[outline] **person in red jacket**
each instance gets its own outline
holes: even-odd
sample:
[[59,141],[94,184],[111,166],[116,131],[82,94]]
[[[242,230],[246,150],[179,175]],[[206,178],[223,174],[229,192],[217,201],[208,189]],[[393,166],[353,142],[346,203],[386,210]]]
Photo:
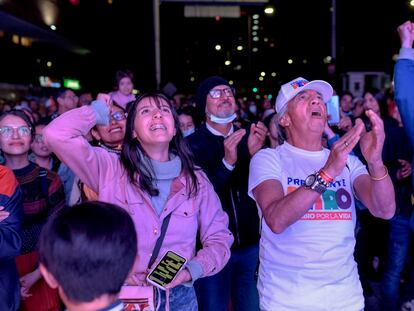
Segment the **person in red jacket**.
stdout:
[[7,167],[0,165],[0,310],[9,311],[13,311],[18,309],[20,302],[20,295],[19,280],[14,259],[15,256],[19,255],[21,246],[20,230],[22,218],[22,194],[18,183],[12,171]]

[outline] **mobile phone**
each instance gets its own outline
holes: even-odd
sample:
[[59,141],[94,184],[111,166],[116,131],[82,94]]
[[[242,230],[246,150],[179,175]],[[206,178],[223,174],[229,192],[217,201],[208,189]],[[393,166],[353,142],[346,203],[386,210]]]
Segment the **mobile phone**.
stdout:
[[363,117],[362,120],[364,124],[366,132],[370,132],[372,130],[372,126],[370,121],[367,117]]
[[167,251],[160,261],[158,263],[150,272],[147,277],[147,281],[157,287],[161,289],[165,290],[165,285],[169,284],[184,267],[187,260],[183,257],[176,253],[172,251]]
[[328,124],[331,125],[335,124],[339,124],[340,120],[340,115],[339,100],[339,96],[335,95],[333,96],[332,96],[330,100],[326,103],[327,107],[327,112],[330,117],[328,121]]

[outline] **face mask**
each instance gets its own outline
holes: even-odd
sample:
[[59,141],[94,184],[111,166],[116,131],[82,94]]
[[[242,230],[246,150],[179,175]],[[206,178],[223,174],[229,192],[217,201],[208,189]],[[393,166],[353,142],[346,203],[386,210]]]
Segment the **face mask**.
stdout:
[[249,105],[249,110],[252,114],[256,114],[257,113],[257,109],[256,105],[251,105],[250,107]]
[[237,114],[235,113],[234,113],[230,116],[225,118],[221,118],[216,116],[212,114],[210,114],[210,120],[215,123],[222,124],[227,124],[231,122],[237,118]]
[[183,137],[186,137],[190,135],[195,132],[195,128],[189,128],[189,129],[182,131]]

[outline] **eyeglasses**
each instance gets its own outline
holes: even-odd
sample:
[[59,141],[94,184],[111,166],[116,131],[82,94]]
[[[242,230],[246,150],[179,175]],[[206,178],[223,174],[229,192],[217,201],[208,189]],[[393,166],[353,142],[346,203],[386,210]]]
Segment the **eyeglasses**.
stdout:
[[3,137],[10,138],[16,130],[19,135],[21,137],[26,137],[31,136],[31,128],[27,126],[13,127],[9,126],[5,126],[0,128],[0,135]]
[[117,121],[121,121],[126,119],[126,113],[120,111],[116,111],[118,112],[115,112],[110,115],[111,119]]
[[67,95],[63,97],[65,98],[63,99],[67,99],[76,100],[74,101],[78,100],[79,97],[75,95]]
[[38,143],[43,142],[43,134],[36,134],[34,137],[34,141]]
[[213,89],[209,91],[209,93],[210,97],[214,99],[219,99],[217,98],[223,97],[223,92],[226,97],[233,97],[235,93],[235,92],[234,88],[226,88],[224,89]]

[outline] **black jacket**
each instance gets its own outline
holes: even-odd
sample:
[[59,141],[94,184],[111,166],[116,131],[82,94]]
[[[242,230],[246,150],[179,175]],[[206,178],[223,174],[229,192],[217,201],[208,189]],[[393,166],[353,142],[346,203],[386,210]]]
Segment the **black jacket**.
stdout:
[[411,192],[412,194],[411,175],[401,180],[397,180],[397,172],[401,166],[398,159],[402,159],[410,162],[412,155],[412,151],[404,127],[397,127],[385,127],[385,140],[382,154],[383,162],[387,167],[394,186],[396,205],[396,215],[400,215],[409,218],[413,210],[413,207],[411,203]]
[[248,132],[242,139],[238,145],[238,158],[235,167],[232,171],[228,170],[223,163],[224,153],[224,137],[212,134],[203,123],[201,128],[187,138],[193,153],[196,165],[201,167],[207,175],[220,199],[223,208],[229,217],[229,228],[233,234],[235,239],[232,248],[237,249],[257,244],[259,240],[259,222],[258,211],[255,202],[247,195],[250,158],[247,144]]

